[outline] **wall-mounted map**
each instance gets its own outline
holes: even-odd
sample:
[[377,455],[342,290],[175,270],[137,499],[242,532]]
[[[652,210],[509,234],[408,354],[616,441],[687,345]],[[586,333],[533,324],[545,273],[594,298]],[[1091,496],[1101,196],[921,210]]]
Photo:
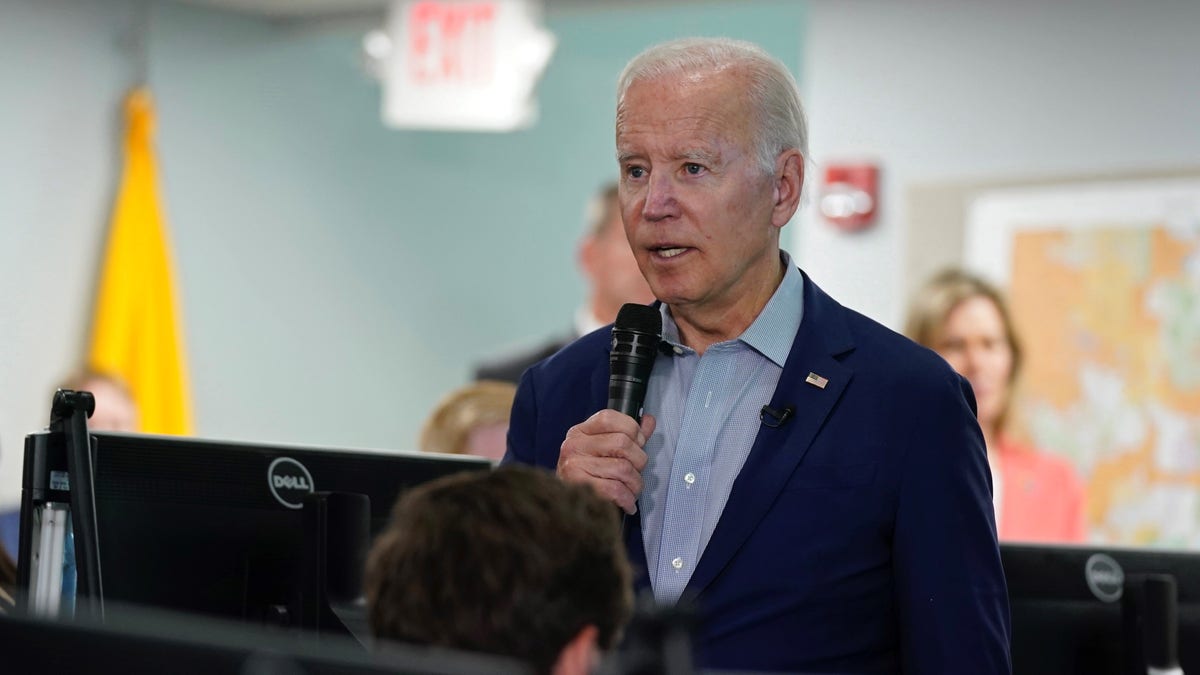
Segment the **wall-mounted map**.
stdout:
[[1200,180],[1167,180],[1075,185],[987,193],[973,203],[967,231],[966,265],[986,275],[1009,291],[1015,322],[1026,347],[1027,358],[1018,398],[1019,433],[1042,450],[1071,459],[1087,484],[1089,538],[1095,542],[1200,548]]

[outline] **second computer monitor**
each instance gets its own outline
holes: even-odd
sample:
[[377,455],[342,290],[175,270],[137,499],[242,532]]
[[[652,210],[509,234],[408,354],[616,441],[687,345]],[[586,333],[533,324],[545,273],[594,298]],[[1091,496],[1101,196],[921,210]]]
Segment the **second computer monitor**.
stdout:
[[[398,496],[409,487],[458,471],[489,470],[490,462],[479,458],[406,452],[355,451],[128,434],[94,433],[94,489],[104,597],[106,604],[131,603],[282,626],[311,627],[315,589],[313,576],[335,567],[340,556],[362,555],[369,541],[346,545],[346,536],[334,536],[340,529],[359,530],[368,539],[383,527]],[[365,520],[367,509],[362,498],[350,502],[351,513],[337,515],[334,501],[318,517],[334,542],[329,551],[315,550],[313,492],[369,497],[369,524],[351,521]],[[361,560],[353,559],[343,566],[357,566]]]

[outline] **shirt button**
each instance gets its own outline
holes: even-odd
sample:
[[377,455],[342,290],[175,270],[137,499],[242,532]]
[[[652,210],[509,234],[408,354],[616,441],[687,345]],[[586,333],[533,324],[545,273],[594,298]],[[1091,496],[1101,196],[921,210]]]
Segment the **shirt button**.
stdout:
[[685,352],[684,351],[680,346],[675,346],[674,345],[673,350],[676,355],[681,355]]
[[694,473],[689,472],[684,475],[684,481],[689,485],[693,484],[696,478]]
[[683,559],[680,557],[675,557],[671,562],[672,567],[677,570],[681,569],[683,565]]

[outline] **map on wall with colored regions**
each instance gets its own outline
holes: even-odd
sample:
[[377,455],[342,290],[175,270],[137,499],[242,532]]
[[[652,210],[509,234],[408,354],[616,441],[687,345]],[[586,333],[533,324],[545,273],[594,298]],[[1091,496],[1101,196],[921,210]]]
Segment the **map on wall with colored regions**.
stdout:
[[1007,290],[1016,327],[1027,354],[1016,400],[1017,433],[1039,450],[1067,458],[1079,472],[1087,488],[1088,538],[1094,543],[1200,549],[1200,180],[1166,180],[1074,185],[986,193],[973,202],[967,233],[967,265]]

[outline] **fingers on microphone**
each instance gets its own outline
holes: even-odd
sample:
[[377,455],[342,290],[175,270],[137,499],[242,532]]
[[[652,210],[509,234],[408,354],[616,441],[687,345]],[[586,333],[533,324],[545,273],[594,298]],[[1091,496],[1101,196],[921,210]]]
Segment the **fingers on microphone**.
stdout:
[[[588,460],[597,460],[601,462],[626,467],[635,474],[644,469],[648,461],[648,456],[635,439],[621,433],[607,433],[598,435],[588,435],[568,436],[560,447],[559,464],[560,468],[566,462]],[[590,467],[593,463],[589,461],[584,464]]]
[[618,506],[625,512],[632,515],[637,512],[636,505],[637,495],[629,491],[625,485],[616,481],[592,479],[574,480],[561,473],[560,477],[563,481],[587,484],[603,499]]
[[624,485],[626,490],[636,495],[641,493],[643,481],[639,470],[629,461],[619,458],[577,455],[560,460],[558,468],[560,475],[569,478],[581,479],[589,482],[600,481],[614,481]]
[[586,481],[598,495],[604,499],[616,505],[625,512],[632,515],[637,511],[636,503],[637,495],[629,490],[624,484],[618,481],[594,479]]
[[611,409],[602,409],[594,414],[579,426],[589,433],[615,432],[626,433],[632,437],[637,433],[637,421],[628,415]]
[[616,489],[610,489],[606,490],[606,488],[617,488],[613,483],[592,483],[593,488],[600,492],[600,496],[617,505],[623,512],[633,515],[637,512],[637,495],[631,494],[630,490]]
[[589,483],[603,496],[630,514],[636,513],[636,501],[643,487],[641,473],[649,459],[642,448],[654,424],[653,419],[639,427],[633,418],[612,410],[602,410],[584,422],[569,429],[560,449],[557,473],[564,480]]
[[561,457],[558,466],[558,474],[562,479],[572,482],[583,482],[591,484],[601,494],[630,513],[636,508],[635,502],[643,487],[643,481],[640,473],[629,461],[617,458],[576,455],[571,457]]
[[[640,445],[634,445],[628,448],[624,457],[639,474],[646,466],[648,462],[648,455]],[[640,443],[644,443],[644,440]]]

